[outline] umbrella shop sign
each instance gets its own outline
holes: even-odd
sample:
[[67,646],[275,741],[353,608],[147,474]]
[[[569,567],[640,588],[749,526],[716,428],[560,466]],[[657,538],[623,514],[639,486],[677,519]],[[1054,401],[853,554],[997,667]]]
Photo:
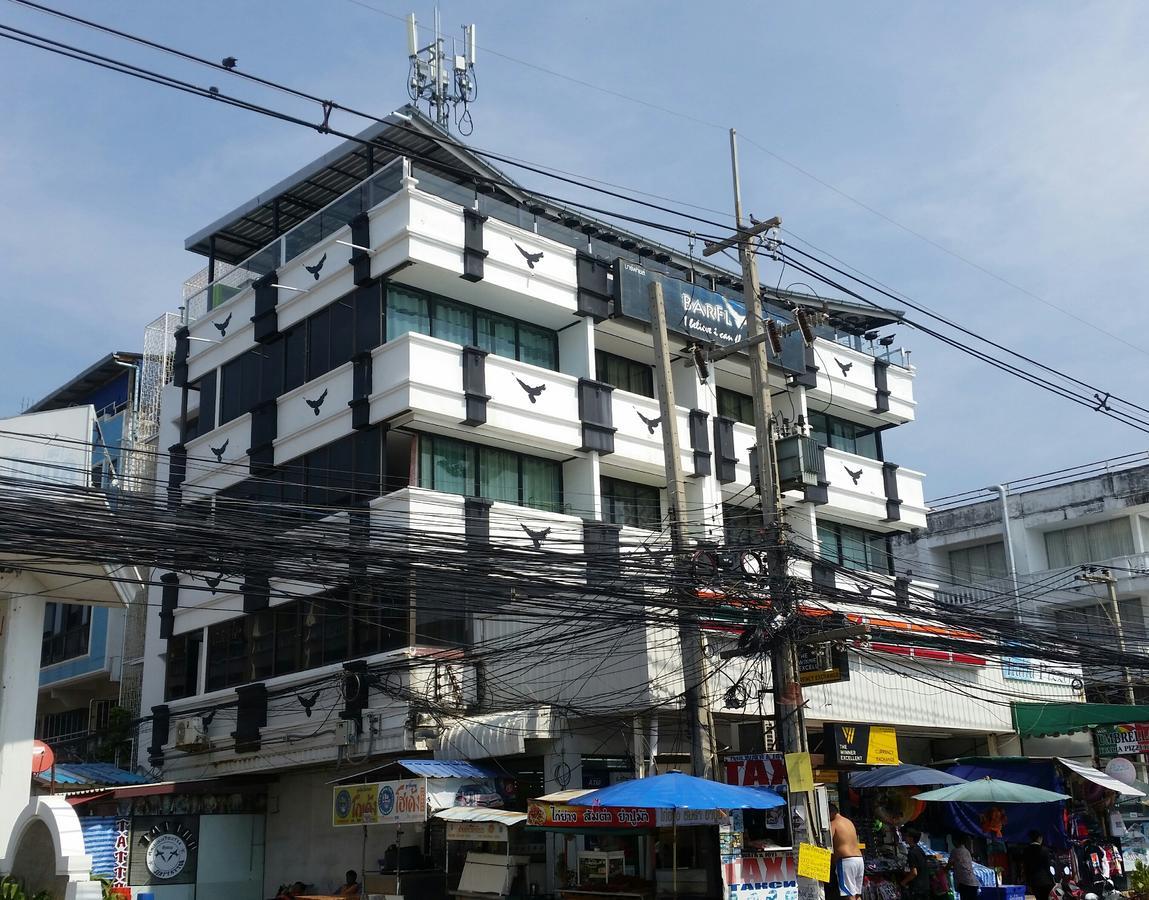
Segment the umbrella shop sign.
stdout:
[[863,724],[855,725],[828,723],[824,727],[824,752],[826,764],[830,766],[875,765],[893,765],[899,763],[896,731],[890,727]]
[[332,824],[337,827],[348,826],[409,823],[425,821],[427,804],[425,783],[421,778],[409,780],[338,786],[333,789]]
[[[616,263],[615,278],[616,311],[620,316],[650,323],[650,284],[662,284],[667,326],[670,332],[710,344],[729,345],[747,338],[744,302],[695,284],[654,271],[619,257]],[[790,371],[806,372],[805,348],[800,334],[794,333],[782,336],[783,353],[781,361],[776,359],[768,345],[767,352],[771,361]],[[772,311],[772,315],[777,318],[780,313]]]
[[798,900],[798,891],[796,863],[791,854],[762,857],[748,857],[735,859],[721,864],[726,897],[730,900]]
[[1149,724],[1127,724],[1108,726],[1099,726],[1094,729],[1097,743],[1098,755],[1108,757],[1149,752]]
[[674,824],[685,826],[702,825],[716,825],[726,821],[727,817],[722,811],[701,809],[655,809],[630,807],[578,806],[534,800],[528,803],[527,824],[537,828],[560,828],[583,829],[607,828],[614,829],[652,829],[658,827],[668,827]]

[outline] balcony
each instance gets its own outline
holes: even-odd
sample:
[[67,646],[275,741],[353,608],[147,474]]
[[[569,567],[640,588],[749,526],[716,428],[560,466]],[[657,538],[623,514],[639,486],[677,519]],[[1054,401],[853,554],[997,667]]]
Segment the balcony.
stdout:
[[865,352],[820,338],[815,342],[815,360],[818,367],[817,386],[807,390],[807,400],[820,409],[827,405],[844,411],[848,418],[872,425],[901,424],[914,420],[916,403],[913,398],[913,367],[879,359]]
[[926,527],[927,522],[923,488],[924,475],[918,472],[827,447],[824,451],[824,465],[827,482],[827,507],[833,509],[834,516],[867,528],[887,528],[891,530],[907,530]]

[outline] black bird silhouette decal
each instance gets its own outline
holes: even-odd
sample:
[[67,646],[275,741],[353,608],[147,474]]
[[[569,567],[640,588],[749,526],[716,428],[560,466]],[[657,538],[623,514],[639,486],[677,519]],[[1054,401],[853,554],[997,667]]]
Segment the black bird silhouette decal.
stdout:
[[320,689],[308,697],[301,694],[297,695],[297,699],[305,711],[306,717],[310,718],[312,715],[312,710],[317,700],[321,693]]
[[204,580],[214,596],[215,593],[224,576],[224,572],[220,572],[218,576],[214,578],[209,577],[205,575]]
[[326,251],[316,265],[305,265],[304,267],[313,277],[317,282],[319,279],[320,273],[325,263],[327,256]]
[[642,421],[647,427],[650,434],[653,435],[656,428],[658,428],[661,422],[661,416],[653,419],[647,417],[640,411],[636,409],[636,413]]
[[213,326],[217,329],[222,336],[226,336],[226,332],[229,326],[233,316],[233,311],[221,322],[212,322]]
[[229,446],[230,438],[229,438],[219,447],[211,447],[209,444],[209,448],[216,458],[218,462],[222,462],[223,456]]
[[529,385],[516,376],[516,380],[522,388],[528,394],[531,404],[537,403],[537,397],[547,388],[545,383],[533,387]]
[[315,400],[304,398],[306,403],[313,411],[316,416],[320,416],[320,410],[328,394],[328,389],[325,389],[321,395]]
[[864,598],[868,599],[872,596],[874,589],[871,585],[866,587],[862,587],[858,589],[859,594]]
[[535,550],[541,550],[541,542],[546,539],[551,531],[550,527],[540,530],[533,530],[529,528],[524,524],[521,524],[521,527],[533,543]]
[[529,252],[516,242],[515,243],[516,247],[527,262],[528,267],[533,270],[536,263],[542,260],[545,253],[541,251],[533,253]]
[[844,465],[842,465],[848,475],[851,477],[853,484],[857,485],[864,470],[860,468],[856,470],[852,470]]
[[853,361],[844,363],[835,357],[834,359],[838,366],[841,370],[844,377],[848,375],[849,370],[853,367]]

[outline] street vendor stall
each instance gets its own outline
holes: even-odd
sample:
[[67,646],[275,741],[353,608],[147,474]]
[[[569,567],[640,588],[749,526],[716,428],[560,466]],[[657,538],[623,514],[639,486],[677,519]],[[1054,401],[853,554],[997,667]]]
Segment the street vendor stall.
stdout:
[[[464,806],[437,811],[432,818],[445,823],[444,869],[447,874],[447,889],[457,897],[468,897],[472,895],[503,896],[527,893],[529,856],[511,853],[512,835],[527,821],[527,814],[502,809]],[[456,846],[462,850],[461,859],[459,853],[453,851]]]

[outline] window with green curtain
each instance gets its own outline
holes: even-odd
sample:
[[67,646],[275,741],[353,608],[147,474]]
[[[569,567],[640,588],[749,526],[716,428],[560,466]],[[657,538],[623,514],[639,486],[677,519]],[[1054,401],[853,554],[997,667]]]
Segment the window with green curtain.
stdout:
[[753,399],[748,395],[719,387],[716,392],[717,406],[717,414],[744,424],[754,425],[754,418]]
[[512,359],[516,358],[516,325],[513,320],[496,314],[483,311],[478,311],[477,318],[478,346],[482,349],[499,356]]
[[1103,522],[1077,526],[1046,533],[1045,539],[1049,568],[1060,568],[1100,561],[1133,554],[1134,550],[1131,524],[1129,518],[1120,518]]
[[820,522],[817,527],[820,555],[828,561],[853,570],[892,573],[890,556],[887,550],[885,535],[852,526],[829,522]]
[[596,377],[598,381],[608,383],[619,389],[649,397],[654,397],[653,371],[651,366],[605,351],[596,351]]
[[522,505],[537,509],[555,512],[562,512],[562,468],[559,462],[524,455],[522,462],[522,480],[523,490]]
[[390,286],[387,292],[386,327],[388,341],[410,332],[425,334],[431,334],[431,324],[428,298],[421,294],[405,290],[400,287]]
[[950,572],[956,581],[966,584],[989,578],[1005,578],[1008,574],[1003,541],[997,541],[950,551],[948,555]]
[[473,314],[472,308],[440,298],[435,298],[432,304],[431,336],[462,345],[472,344],[474,339],[472,330]]
[[488,447],[478,447],[479,495],[487,499],[514,504],[519,504],[519,455],[512,452]]
[[519,325],[519,360],[531,364],[550,369],[558,369],[557,336],[554,331],[523,323]]
[[823,446],[873,459],[880,459],[878,448],[877,432],[872,428],[819,412],[810,412],[808,418],[811,434],[815,441]]
[[474,494],[473,447],[461,441],[437,436],[423,435],[420,439],[420,486],[439,491],[470,496]]
[[661,528],[662,516],[659,488],[608,477],[602,477],[600,485],[601,489],[604,521],[614,524],[631,526],[655,530]]

